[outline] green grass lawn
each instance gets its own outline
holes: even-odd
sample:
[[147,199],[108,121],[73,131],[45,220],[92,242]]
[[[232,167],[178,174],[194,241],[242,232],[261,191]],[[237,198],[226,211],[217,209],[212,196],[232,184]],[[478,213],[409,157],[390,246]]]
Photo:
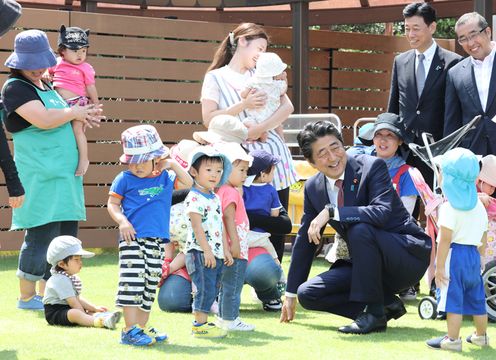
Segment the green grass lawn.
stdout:
[[[358,359],[362,360],[383,359],[461,359],[466,357],[480,359],[496,359],[496,352],[492,349],[480,349],[465,343],[462,353],[457,354],[427,349],[424,343],[426,339],[445,334],[446,322],[420,319],[417,313],[416,301],[408,305],[408,314],[397,321],[390,321],[387,333],[358,336],[339,334],[336,329],[350,320],[322,313],[306,311],[299,307],[295,322],[288,324],[279,324],[279,314],[263,312],[260,304],[255,304],[251,299],[249,288],[245,287],[242,296],[241,317],[258,328],[253,333],[230,333],[226,339],[218,340],[196,339],[190,335],[192,315],[161,312],[157,305],[151,313],[151,323],[169,334],[171,342],[144,348],[135,348],[119,344],[120,331],[89,328],[68,328],[48,326],[42,313],[17,310],[18,283],[15,273],[17,262],[17,256],[0,257],[0,359],[85,359],[157,359],[161,358],[174,359],[196,358],[221,359]],[[81,274],[84,296],[97,304],[111,306],[114,302],[118,273],[116,253],[104,253],[87,260]],[[313,267],[312,276],[326,269],[328,263],[318,258]],[[464,322],[461,334],[464,338],[473,330],[469,319]],[[490,324],[489,335],[496,345],[496,333],[494,324]],[[283,264],[287,268],[289,255]]]

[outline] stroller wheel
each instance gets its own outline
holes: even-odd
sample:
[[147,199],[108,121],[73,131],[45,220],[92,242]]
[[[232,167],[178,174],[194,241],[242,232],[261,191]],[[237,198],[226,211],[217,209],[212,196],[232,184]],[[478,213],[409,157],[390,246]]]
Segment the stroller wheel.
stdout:
[[496,321],[496,261],[491,261],[485,265],[485,269],[482,276],[483,280],[486,302],[486,307],[489,320],[493,322]]
[[418,311],[420,318],[424,320],[429,319],[435,319],[437,316],[437,304],[436,300],[432,297],[428,296],[421,299],[418,306]]

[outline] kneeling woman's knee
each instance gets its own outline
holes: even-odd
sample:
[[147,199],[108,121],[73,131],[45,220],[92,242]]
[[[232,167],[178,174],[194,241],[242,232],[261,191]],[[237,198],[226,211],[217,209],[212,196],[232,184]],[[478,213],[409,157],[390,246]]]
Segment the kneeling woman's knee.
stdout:
[[191,283],[187,280],[180,276],[174,274],[169,276],[160,289],[157,298],[158,305],[162,311],[173,312],[190,312],[191,310],[192,297],[191,292],[192,292]]

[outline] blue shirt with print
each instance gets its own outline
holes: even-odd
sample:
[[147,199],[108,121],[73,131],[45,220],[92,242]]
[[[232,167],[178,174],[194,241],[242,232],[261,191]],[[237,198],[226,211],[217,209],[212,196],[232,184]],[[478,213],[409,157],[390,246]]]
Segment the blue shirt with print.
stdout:
[[165,170],[159,175],[155,177],[140,178],[132,174],[131,170],[120,172],[114,180],[110,189],[110,195],[114,194],[121,198],[121,204],[123,212],[136,231],[136,237],[140,238],[147,237],[157,237],[165,239],[169,239],[169,233],[170,211],[172,199],[173,186],[176,175],[174,172]]

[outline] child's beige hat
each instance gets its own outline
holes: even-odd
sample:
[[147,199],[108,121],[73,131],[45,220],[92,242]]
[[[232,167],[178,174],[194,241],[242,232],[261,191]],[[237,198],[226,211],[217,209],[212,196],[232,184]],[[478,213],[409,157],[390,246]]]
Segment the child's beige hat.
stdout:
[[496,156],[494,155],[488,155],[484,157],[481,159],[482,167],[479,175],[479,179],[488,184],[492,186],[496,187]]
[[193,139],[200,143],[204,143],[213,144],[221,141],[226,142],[234,142],[240,144],[248,139],[248,129],[238,118],[230,115],[217,115],[211,119],[207,131],[203,131],[193,132]]

